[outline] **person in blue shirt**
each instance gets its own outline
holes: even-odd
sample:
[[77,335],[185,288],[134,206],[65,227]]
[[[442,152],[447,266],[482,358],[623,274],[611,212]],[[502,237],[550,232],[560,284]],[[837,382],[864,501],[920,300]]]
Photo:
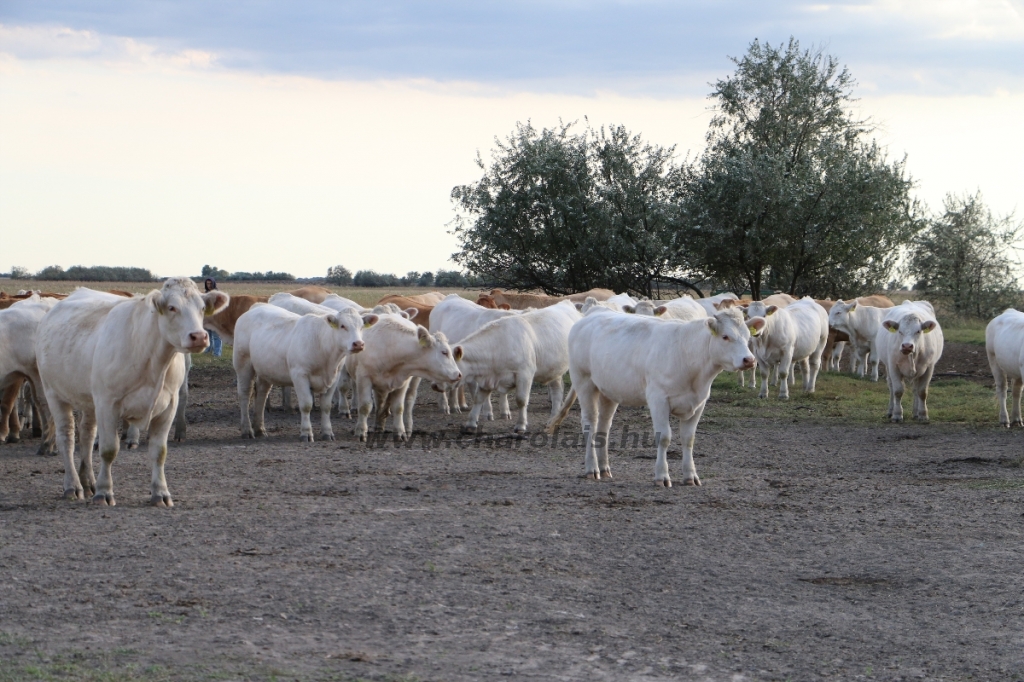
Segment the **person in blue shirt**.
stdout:
[[[202,352],[207,353],[211,353],[216,357],[222,356],[222,340],[215,331],[207,329],[210,339],[210,346]],[[217,284],[214,278],[207,278],[204,285],[205,291],[208,292],[217,289]]]

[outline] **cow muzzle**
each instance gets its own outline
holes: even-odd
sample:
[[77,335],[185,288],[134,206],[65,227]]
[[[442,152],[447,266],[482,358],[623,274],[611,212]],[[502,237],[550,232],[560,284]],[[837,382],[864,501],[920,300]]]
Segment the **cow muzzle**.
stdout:
[[365,346],[364,342],[360,340],[361,341],[356,341],[351,344],[350,353],[358,353],[364,350]]
[[904,343],[901,347],[901,354],[908,355],[913,353],[915,349],[914,344]]
[[190,333],[188,338],[189,342],[187,349],[190,351],[203,351],[209,344],[209,336],[204,330],[199,332],[194,332]]
[[755,365],[755,360],[753,356],[748,355],[744,358],[740,364],[740,370],[747,370],[752,369]]

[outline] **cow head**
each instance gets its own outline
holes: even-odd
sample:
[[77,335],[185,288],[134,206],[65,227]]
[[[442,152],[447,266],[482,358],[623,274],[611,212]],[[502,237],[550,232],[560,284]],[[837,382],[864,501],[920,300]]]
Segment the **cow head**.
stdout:
[[896,334],[900,345],[900,350],[903,355],[910,355],[915,353],[918,349],[922,334],[931,333],[938,325],[935,320],[923,320],[916,314],[902,316],[899,320],[883,320],[883,327],[891,333]]
[[479,305],[485,308],[492,309],[497,309],[498,307],[492,296],[488,294],[480,294],[476,302],[478,306]]
[[634,314],[642,316],[646,316],[659,317],[667,311],[667,307],[663,305],[655,307],[653,303],[649,300],[643,300],[634,305],[623,305],[623,311],[630,314]]
[[712,303],[713,307],[717,310],[726,310],[738,306],[742,306],[741,302],[737,299],[724,299],[718,302]]
[[712,362],[717,366],[729,371],[752,369],[756,361],[750,351],[748,344],[752,334],[757,335],[764,327],[766,320],[762,317],[754,317],[744,321],[742,314],[735,309],[727,309],[707,318],[705,324],[712,337],[710,346]]
[[208,334],[203,328],[203,317],[213,315],[226,307],[230,297],[217,289],[201,295],[194,282],[187,277],[175,277],[166,279],[160,290],[151,291],[146,297],[146,303],[154,313],[158,315],[157,322],[162,338],[179,352],[195,353],[203,351],[209,344]]
[[339,346],[348,354],[361,352],[364,348],[362,333],[363,328],[371,326],[377,322],[379,318],[376,314],[361,314],[351,308],[324,316],[325,322],[334,330]]
[[[457,365],[455,354],[449,344],[445,335],[441,332],[431,333],[421,325],[417,325],[417,337],[419,344],[424,351],[424,356],[420,364],[421,372],[434,384],[445,386],[454,384],[462,378],[462,374]],[[461,347],[458,354],[461,358]]]
[[855,300],[847,303],[840,299],[833,303],[829,311],[828,316],[829,326],[846,334],[851,334],[850,316],[856,309],[858,304]]
[[766,306],[762,301],[752,301],[745,305],[739,306],[749,318],[760,317],[766,318],[776,313],[779,306],[773,305]]

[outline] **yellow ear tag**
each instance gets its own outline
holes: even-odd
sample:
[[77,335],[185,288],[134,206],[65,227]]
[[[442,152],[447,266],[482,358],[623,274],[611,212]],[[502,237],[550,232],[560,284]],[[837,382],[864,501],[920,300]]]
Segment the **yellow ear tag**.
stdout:
[[890,333],[896,333],[896,329],[891,327],[886,326],[888,327],[886,327]]
[[924,331],[925,335],[926,334],[931,332],[935,327],[930,327],[926,329]]
[[750,327],[750,332],[752,337],[755,337],[759,335],[759,333],[760,333],[758,329],[754,327]]
[[328,319],[327,322],[331,328],[338,329],[340,325],[336,322],[332,321]]

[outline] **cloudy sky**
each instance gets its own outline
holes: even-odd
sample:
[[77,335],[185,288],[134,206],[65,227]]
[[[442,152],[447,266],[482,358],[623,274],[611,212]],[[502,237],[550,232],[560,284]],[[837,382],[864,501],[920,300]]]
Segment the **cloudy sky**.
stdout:
[[981,192],[997,214],[1024,210],[1024,1],[1020,0],[865,0],[850,3],[633,1],[377,2],[314,1],[221,3],[163,0],[150,2],[5,0],[0,9],[0,269],[80,264],[139,265],[161,274],[196,274],[206,262],[230,270],[285,270],[300,276],[322,275],[333,264],[395,272],[448,268],[456,243],[448,233],[451,187],[479,178],[477,152],[488,158],[495,136],[505,137],[519,120],[542,126],[586,118],[593,124],[621,123],[655,143],[677,145],[680,157],[701,151],[707,124],[709,82],[726,76],[754,38],[779,44],[794,35],[804,47],[823,46],[848,66],[857,80],[858,112],[871,117],[892,157],[907,155],[919,197],[937,209],[945,192]]

